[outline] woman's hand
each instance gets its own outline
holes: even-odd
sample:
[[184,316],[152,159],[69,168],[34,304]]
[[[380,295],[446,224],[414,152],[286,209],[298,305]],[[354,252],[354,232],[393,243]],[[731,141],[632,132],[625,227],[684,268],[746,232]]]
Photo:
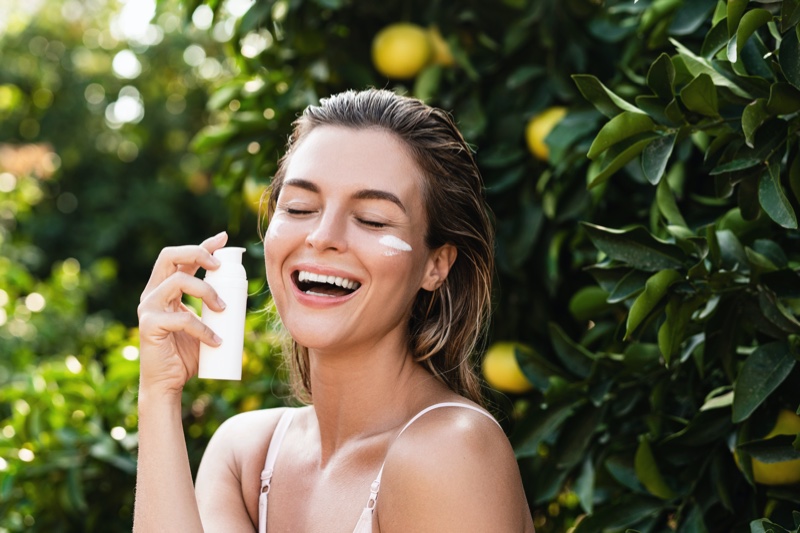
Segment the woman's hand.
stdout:
[[227,240],[227,234],[223,232],[206,240],[202,244],[164,248],[156,261],[150,278],[141,296],[138,311],[140,334],[140,390],[179,395],[187,381],[198,372],[199,342],[214,346],[219,346],[219,339],[211,329],[204,325],[196,314],[182,303],[183,293],[199,298],[211,309],[217,311],[224,309],[224,304],[211,286],[194,275],[200,267],[210,270],[218,268],[220,262],[211,255],[215,250],[224,246]]

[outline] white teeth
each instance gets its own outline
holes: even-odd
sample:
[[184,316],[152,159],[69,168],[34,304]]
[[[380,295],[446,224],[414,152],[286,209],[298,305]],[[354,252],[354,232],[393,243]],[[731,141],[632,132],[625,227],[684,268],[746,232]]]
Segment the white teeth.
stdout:
[[311,295],[327,297],[333,297],[335,296],[331,295],[319,293],[312,291],[308,290],[310,291],[306,291],[306,294]]
[[[360,287],[360,283],[356,281],[336,276],[318,274],[306,271],[298,271],[298,281],[302,282],[306,281],[311,282],[325,283],[342,287],[347,289],[354,290]],[[307,290],[307,294],[312,294],[319,295],[317,294]]]

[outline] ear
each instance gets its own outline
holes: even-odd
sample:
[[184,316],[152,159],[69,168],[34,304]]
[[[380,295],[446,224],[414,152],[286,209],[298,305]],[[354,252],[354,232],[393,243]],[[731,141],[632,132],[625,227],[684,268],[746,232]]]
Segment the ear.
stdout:
[[432,291],[436,289],[444,283],[457,256],[457,251],[456,247],[450,244],[446,244],[438,248],[431,251],[426,265],[421,287],[426,290]]

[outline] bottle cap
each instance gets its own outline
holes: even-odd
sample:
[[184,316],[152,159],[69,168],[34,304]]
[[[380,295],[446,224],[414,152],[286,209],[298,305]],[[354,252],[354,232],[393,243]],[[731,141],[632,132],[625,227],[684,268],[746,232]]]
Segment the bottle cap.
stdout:
[[205,278],[227,278],[246,279],[246,273],[242,265],[242,256],[246,249],[241,247],[226,247],[215,250],[212,255],[218,259],[221,264],[217,269],[207,271]]

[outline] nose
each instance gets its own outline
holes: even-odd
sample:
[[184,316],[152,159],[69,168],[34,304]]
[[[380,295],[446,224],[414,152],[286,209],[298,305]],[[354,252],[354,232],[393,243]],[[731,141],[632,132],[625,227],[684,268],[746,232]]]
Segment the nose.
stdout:
[[318,251],[332,250],[341,252],[347,249],[347,243],[345,235],[346,231],[346,221],[344,216],[332,211],[324,211],[318,219],[316,224],[306,237],[306,243]]

